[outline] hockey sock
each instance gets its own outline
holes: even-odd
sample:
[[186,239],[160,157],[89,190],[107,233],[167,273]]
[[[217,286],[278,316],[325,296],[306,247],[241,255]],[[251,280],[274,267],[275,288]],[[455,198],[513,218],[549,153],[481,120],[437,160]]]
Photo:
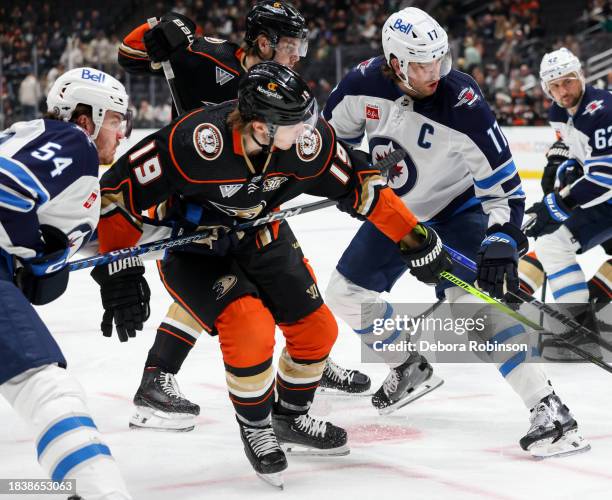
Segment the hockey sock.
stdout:
[[300,361],[292,359],[285,347],[279,360],[276,388],[277,387],[278,400],[274,411],[284,414],[303,414],[308,412],[321,376],[325,367],[325,359],[317,361]]
[[113,499],[118,500],[131,499],[121,475],[108,447],[103,441],[85,403],[85,394],[76,380],[65,370],[55,365],[49,365],[30,370],[8,381],[0,387],[0,391],[23,419],[29,423],[35,432],[38,461],[53,480],[75,479],[78,494],[89,500]]
[[542,265],[536,256],[535,252],[531,252],[524,256],[519,262],[518,270],[519,272],[520,288],[524,291],[531,295],[542,286],[544,279],[545,273]]
[[170,307],[166,316],[158,328],[154,343],[149,352],[145,367],[158,367],[167,372],[175,374],[179,371],[183,363],[202,331],[201,327],[192,316],[183,309],[180,305],[175,302]]
[[601,265],[601,266],[588,283],[590,300],[591,299],[598,303],[608,303],[612,298],[612,259],[609,259]]

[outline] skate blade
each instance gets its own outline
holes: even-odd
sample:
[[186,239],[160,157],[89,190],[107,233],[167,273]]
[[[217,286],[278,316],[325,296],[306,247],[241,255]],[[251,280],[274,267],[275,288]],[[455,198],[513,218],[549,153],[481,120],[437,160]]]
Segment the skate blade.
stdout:
[[270,485],[282,490],[284,489],[284,483],[282,473],[279,472],[275,473],[264,474],[262,473],[256,472],[256,474],[261,480]]
[[339,389],[323,387],[319,386],[316,392],[317,395],[331,396],[352,398],[367,397],[371,397],[374,393],[371,389],[367,389],[362,392],[351,392],[343,391]]
[[137,406],[136,411],[130,419],[129,426],[132,429],[145,429],[157,431],[174,432],[188,432],[193,430],[195,426],[195,415],[184,413],[171,413],[158,410],[149,407]]
[[388,415],[411,403],[438,388],[444,383],[444,380],[433,374],[430,378],[424,382],[406,397],[401,399],[395,403],[386,407],[378,409],[379,415]]
[[546,439],[535,443],[527,449],[536,460],[541,460],[554,457],[555,458],[563,457],[586,452],[592,449],[590,445],[583,437],[578,434],[577,430],[567,432],[561,439],[554,443],[552,438]]
[[350,454],[350,449],[347,444],[335,448],[327,449],[315,448],[293,443],[279,443],[284,452],[288,455],[293,456],[345,456]]

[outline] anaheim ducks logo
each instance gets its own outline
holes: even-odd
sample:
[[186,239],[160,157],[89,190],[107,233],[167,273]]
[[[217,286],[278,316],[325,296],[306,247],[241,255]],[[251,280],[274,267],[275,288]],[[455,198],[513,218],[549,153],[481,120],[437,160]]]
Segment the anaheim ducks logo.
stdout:
[[236,285],[237,281],[237,277],[234,275],[225,275],[217,280],[213,285],[212,289],[216,294],[216,300],[220,300],[224,296]]
[[258,204],[254,206],[245,208],[239,207],[233,207],[210,201],[209,203],[227,215],[240,218],[247,219],[253,219],[257,217],[264,209],[266,205],[266,201],[262,201]]
[[194,145],[197,152],[203,159],[211,161],[217,159],[223,149],[223,139],[221,133],[217,127],[210,123],[205,123],[197,126],[194,131],[193,138]]
[[305,162],[309,162],[315,159],[320,153],[322,146],[322,139],[320,133],[317,129],[307,125],[305,125],[305,129],[298,139],[296,146],[296,151],[299,158]]

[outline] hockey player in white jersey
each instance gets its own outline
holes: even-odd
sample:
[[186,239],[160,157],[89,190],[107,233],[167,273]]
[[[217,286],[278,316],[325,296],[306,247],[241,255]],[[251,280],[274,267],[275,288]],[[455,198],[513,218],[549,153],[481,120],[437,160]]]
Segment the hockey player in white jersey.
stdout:
[[[469,283],[477,280],[482,289],[497,297],[503,297],[506,290],[518,289],[517,259],[529,246],[520,226],[523,218],[524,196],[519,176],[506,140],[475,81],[468,75],[452,69],[447,35],[437,22],[422,10],[410,7],[391,15],[385,23],[382,34],[384,55],[367,60],[348,73],[330,95],[323,113],[342,139],[359,143],[365,133],[373,160],[401,147],[409,154],[389,174],[389,184],[419,218],[428,222],[445,243],[478,263],[478,276],[457,265],[452,272]],[[391,306],[381,299],[380,293],[390,290],[395,282],[407,269],[396,247],[366,221],[361,227],[341,258],[327,288],[326,299],[335,314],[342,318],[365,339],[373,332],[374,318],[392,315]],[[498,364],[498,370],[531,411],[531,427],[520,443],[523,448],[541,457],[588,449],[588,445],[578,436],[576,422],[553,390],[546,376],[536,364],[526,362],[525,353],[518,353]],[[371,402],[382,413],[388,413],[414,399],[414,395],[432,390],[432,368],[422,355],[412,352],[401,366],[394,366]],[[502,314],[494,322],[496,330],[489,333],[489,340],[505,343],[526,341],[527,333],[524,327]],[[446,296],[451,305],[472,302],[472,296],[448,283],[438,283],[437,296]],[[397,334],[390,333],[387,343]]]
[[65,368],[67,363],[58,345],[32,306],[51,302],[63,293],[68,283],[67,259],[90,239],[98,223],[100,208],[98,173],[99,163],[111,163],[120,139],[127,134],[128,97],[122,84],[109,75],[91,68],[76,68],[59,77],[47,96],[48,113],[44,119],[16,123],[0,133],[0,392],[35,432],[38,461],[54,481],[75,479],[78,496],[86,500],[119,500],[131,498],[109,449],[104,443],[88,410],[84,390]]
[[[535,221],[526,234],[536,237],[535,250],[548,277],[555,301],[581,323],[596,331],[599,325],[589,299],[589,289],[584,274],[575,256],[612,239],[612,93],[586,85],[580,62],[568,49],[562,48],[544,55],[540,69],[541,84],[546,95],[554,101],[549,112],[549,120],[558,137],[569,147],[568,159],[558,167],[555,189],[526,212],[535,214]],[[543,357],[554,360],[576,360],[575,356],[566,350],[550,346],[546,339],[543,343]],[[573,342],[597,354],[600,348],[592,338],[574,338]],[[608,291],[612,275],[601,279]]]

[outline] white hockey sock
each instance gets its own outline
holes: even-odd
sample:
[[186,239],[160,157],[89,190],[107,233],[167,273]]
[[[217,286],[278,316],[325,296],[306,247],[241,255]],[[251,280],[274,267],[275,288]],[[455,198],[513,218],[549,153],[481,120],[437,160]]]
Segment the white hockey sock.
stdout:
[[537,239],[535,245],[536,252],[545,269],[555,301],[559,303],[572,303],[576,304],[587,303],[589,298],[589,292],[584,273],[576,260],[576,252],[580,249],[580,245],[575,241],[571,233],[565,226],[561,227],[551,234],[543,236]]
[[[498,370],[515,392],[523,401],[526,407],[530,409],[542,399],[553,392],[552,388],[546,375],[539,365],[528,361],[531,356],[531,344],[527,328],[512,318],[490,306],[484,305],[487,329],[482,335],[487,343],[508,345],[515,344],[524,349],[501,354],[502,359],[498,362],[498,356],[494,356]],[[469,307],[477,307],[479,300],[458,288],[454,287],[446,291],[446,296],[451,303],[460,307],[452,307],[452,310],[465,313],[467,309],[461,307],[462,304],[474,304]]]
[[75,379],[65,370],[55,365],[48,365],[43,367],[29,370],[8,381],[0,387],[0,391],[21,417],[29,423],[35,432],[38,457],[39,462],[53,480],[75,479],[77,492],[87,500],[128,500],[132,498],[129,493],[109,449],[103,442],[86,405],[84,391]]
[[393,368],[405,362],[411,353],[398,351],[388,352],[380,352],[373,348],[375,342],[385,344],[391,344],[399,339],[403,332],[397,328],[390,329],[380,328],[380,322],[393,317],[393,307],[381,298],[379,292],[366,289],[350,281],[334,269],[325,293],[325,302],[335,315],[344,320],[359,336],[362,343],[370,348],[370,352],[374,354],[376,358]]

